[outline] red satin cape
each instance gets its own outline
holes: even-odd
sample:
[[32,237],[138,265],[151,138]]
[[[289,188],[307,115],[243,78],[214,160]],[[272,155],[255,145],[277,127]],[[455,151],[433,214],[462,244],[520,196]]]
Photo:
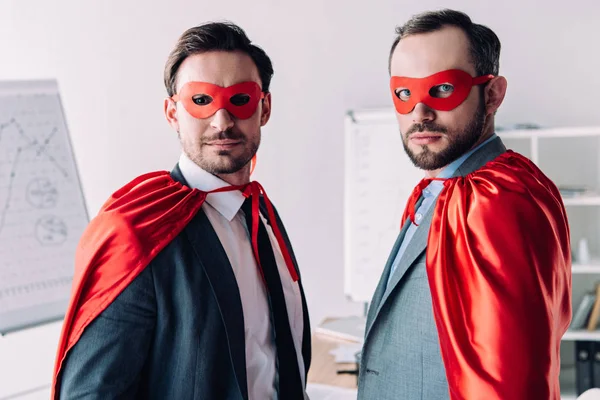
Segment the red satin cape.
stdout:
[[[55,399],[57,395],[57,382],[62,364],[68,352],[80,338],[85,328],[137,277],[156,255],[180,233],[202,207],[208,193],[188,187],[174,180],[166,170],[140,176],[114,193],[102,207],[99,213],[89,224],[80,240],[75,259],[75,270],[70,301],[64,320],[54,368],[51,399]],[[249,227],[253,249],[259,271],[262,275],[257,241],[259,218],[259,197],[263,196],[272,229],[278,243],[292,280],[297,282],[299,277],[282,234],[278,226],[275,210],[261,185],[257,181],[239,186],[227,186],[214,190],[209,193],[240,190],[245,197],[252,197],[252,216],[253,226]]]
[[[437,201],[428,238],[426,264],[440,346],[452,400],[500,399],[504,400],[559,399],[560,342],[571,320],[571,271],[570,234],[565,210],[558,189],[530,160],[509,150],[478,170],[464,177],[447,179]],[[404,222],[414,210],[413,195],[402,218]]]
[[67,353],[79,339],[84,330],[143,270],[158,253],[186,226],[201,207],[206,197],[206,193],[191,189],[173,180],[168,172],[155,172],[140,176],[116,192],[111,197],[102,207],[97,217],[92,220],[86,229],[76,251],[74,275],[70,302],[64,320],[55,363],[51,399],[56,398],[57,380],[62,363]]

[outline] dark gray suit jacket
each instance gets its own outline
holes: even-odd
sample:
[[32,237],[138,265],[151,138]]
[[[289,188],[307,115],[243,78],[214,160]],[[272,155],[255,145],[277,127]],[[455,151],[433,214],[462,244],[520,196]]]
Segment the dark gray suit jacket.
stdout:
[[[449,398],[449,391],[433,314],[431,296],[425,267],[425,253],[430,226],[435,207],[432,206],[417,229],[388,285],[390,271],[410,222],[406,223],[398,236],[370,305],[367,319],[365,339],[360,366],[358,400],[444,400]],[[457,170],[453,176],[464,176],[476,170],[506,151],[500,138],[496,138],[472,154]]]
[[[243,312],[237,282],[225,251],[205,213],[201,209],[188,225],[145,269],[85,331],[64,361],[59,382],[60,399],[86,399],[235,400],[248,399]],[[302,353],[307,374],[310,365],[311,343],[309,319],[302,285],[299,280],[304,314],[304,327]],[[297,263],[281,221],[277,215],[278,223],[297,269]],[[187,184],[177,166],[172,172],[173,179]]]

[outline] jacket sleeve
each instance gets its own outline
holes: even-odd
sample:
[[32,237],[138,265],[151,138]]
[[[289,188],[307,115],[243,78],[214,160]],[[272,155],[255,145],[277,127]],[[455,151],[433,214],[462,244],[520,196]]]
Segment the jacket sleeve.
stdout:
[[152,275],[151,264],[128,285],[106,309],[86,327],[80,338],[66,356],[59,378],[58,399],[130,399],[136,397],[142,370],[147,358],[154,331],[156,312],[156,305]]

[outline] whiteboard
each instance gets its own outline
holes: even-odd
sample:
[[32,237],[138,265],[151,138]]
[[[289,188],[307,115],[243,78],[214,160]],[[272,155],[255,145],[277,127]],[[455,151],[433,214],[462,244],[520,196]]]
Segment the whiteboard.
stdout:
[[401,217],[408,198],[414,187],[424,176],[424,172],[413,165],[404,151],[394,109],[377,110],[352,111],[347,114],[345,122],[345,177],[344,200],[344,292],[351,300],[366,303],[370,302],[400,229]]
[[69,298],[74,268],[74,255],[79,238],[89,222],[56,80],[0,82],[0,334],[63,318]]

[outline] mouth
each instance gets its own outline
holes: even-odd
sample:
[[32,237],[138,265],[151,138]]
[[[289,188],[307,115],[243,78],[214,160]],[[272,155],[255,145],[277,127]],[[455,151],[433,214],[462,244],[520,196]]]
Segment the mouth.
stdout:
[[428,132],[422,132],[414,133],[409,136],[409,140],[413,143],[417,145],[426,145],[435,143],[441,140],[444,135],[440,133]]
[[242,142],[241,140],[227,139],[223,139],[221,140],[215,140],[207,142],[205,144],[214,148],[218,150],[228,150],[233,148],[243,143]]

